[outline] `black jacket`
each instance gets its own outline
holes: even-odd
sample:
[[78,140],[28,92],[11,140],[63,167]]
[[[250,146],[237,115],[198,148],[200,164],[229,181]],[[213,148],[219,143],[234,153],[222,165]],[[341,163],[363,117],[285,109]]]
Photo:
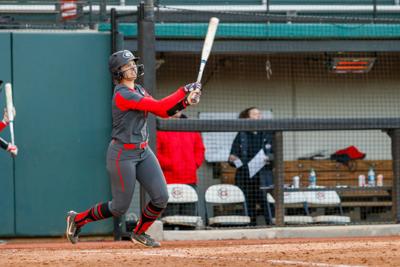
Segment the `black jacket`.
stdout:
[[[244,180],[249,180],[249,172],[247,164],[255,155],[249,155],[250,146],[248,138],[248,132],[239,132],[235,138],[232,145],[230,154],[237,156],[243,162],[243,166],[237,169],[236,176],[236,182],[237,184]],[[266,155],[267,155],[271,158],[273,154],[273,149],[272,144],[273,136],[272,132],[268,132],[264,131],[264,132],[258,132],[259,135],[261,133],[261,147],[255,148],[253,153],[257,153],[261,149],[263,149]],[[264,166],[257,175],[263,176],[266,170],[271,170],[273,166],[272,162]],[[252,181],[253,179],[257,177],[253,177]]]

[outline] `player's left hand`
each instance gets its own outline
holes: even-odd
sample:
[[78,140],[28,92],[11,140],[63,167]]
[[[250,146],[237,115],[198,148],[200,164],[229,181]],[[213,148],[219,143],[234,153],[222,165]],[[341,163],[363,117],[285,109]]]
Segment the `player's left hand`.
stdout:
[[186,102],[190,105],[194,105],[199,103],[200,101],[201,91],[199,90],[195,90],[191,92],[187,95],[186,100]]
[[200,91],[202,87],[201,83],[197,82],[193,83],[191,83],[186,85],[183,87],[185,92],[188,93],[192,92],[193,91],[198,90]]

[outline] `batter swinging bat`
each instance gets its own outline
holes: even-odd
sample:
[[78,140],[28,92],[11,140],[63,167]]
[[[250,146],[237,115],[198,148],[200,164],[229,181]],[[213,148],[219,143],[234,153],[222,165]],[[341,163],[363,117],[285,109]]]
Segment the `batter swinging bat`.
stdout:
[[214,40],[218,25],[219,21],[219,19],[215,17],[212,17],[209,22],[207,33],[205,39],[203,46],[201,57],[200,65],[197,80],[197,82],[200,83],[202,78],[203,72],[209,56],[211,51]]
[[13,125],[14,115],[13,111],[14,109],[12,94],[12,87],[10,83],[6,83],[5,87],[6,99],[6,108],[9,120],[9,126],[11,138],[11,142],[14,146],[15,143],[14,134],[14,129]]

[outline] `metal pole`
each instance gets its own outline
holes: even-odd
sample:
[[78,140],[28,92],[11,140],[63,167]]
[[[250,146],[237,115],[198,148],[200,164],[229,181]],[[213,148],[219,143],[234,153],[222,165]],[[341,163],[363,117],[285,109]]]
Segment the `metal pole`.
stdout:
[[274,168],[273,172],[274,188],[275,210],[275,222],[276,226],[284,226],[284,185],[284,172],[283,149],[283,135],[282,131],[277,131],[279,132],[274,132],[273,144],[274,152]]
[[118,24],[116,10],[117,9],[113,8],[111,10],[111,47],[112,53],[116,52],[117,50],[117,42],[118,28]]
[[106,7],[107,5],[107,1],[105,0],[101,0],[100,5],[100,10],[99,14],[100,18],[99,17],[100,21],[104,21],[107,15]]
[[[138,50],[141,61],[145,68],[145,73],[141,80],[142,84],[151,95],[156,95],[156,72],[155,65],[156,67],[155,52],[155,35],[154,12],[154,4],[153,0],[146,0],[145,3],[141,2],[138,8],[139,12],[138,17]],[[156,142],[156,130],[155,117],[150,115],[148,120],[149,132],[149,145],[155,152]],[[146,203],[144,187],[141,187],[140,201],[143,208]]]
[[92,3],[93,2],[89,1],[89,28],[93,30],[95,29],[95,25],[94,24],[92,14],[93,16],[93,8]]
[[375,0],[373,0],[373,19],[376,19],[377,11],[377,1]]
[[[115,8],[112,8],[111,11],[111,19],[110,17],[111,23],[111,53],[113,53],[117,51],[117,46],[118,28],[117,13]],[[122,238],[122,221],[120,217],[113,217],[113,223],[114,229],[113,233],[115,242],[116,241],[120,241]],[[113,94],[114,89],[112,85],[111,88]]]
[[389,131],[389,135],[391,138],[392,161],[393,165],[393,175],[392,196],[392,211],[393,217],[396,223],[400,223],[400,129],[394,129]]

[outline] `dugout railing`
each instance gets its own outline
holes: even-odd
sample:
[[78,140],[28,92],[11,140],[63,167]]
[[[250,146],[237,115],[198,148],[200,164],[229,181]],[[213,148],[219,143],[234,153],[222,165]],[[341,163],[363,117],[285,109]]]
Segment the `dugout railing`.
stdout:
[[[283,132],[306,131],[328,131],[349,130],[353,131],[368,130],[381,130],[387,133],[391,141],[392,166],[393,172],[393,180],[391,188],[392,208],[392,222],[397,223],[400,221],[400,199],[399,195],[400,191],[400,119],[396,118],[364,118],[350,119],[277,119],[269,120],[265,119],[261,120],[226,119],[216,120],[201,119],[169,120],[157,119],[157,130],[166,131],[227,132],[252,131],[273,131],[274,161],[274,186],[270,191],[275,201],[275,226],[284,226],[285,207],[284,206],[284,170],[283,137]],[[341,191],[351,191],[353,188],[348,188]],[[305,189],[310,192],[318,189]],[[322,190],[329,190],[328,187]],[[366,190],[372,190],[367,188]]]

